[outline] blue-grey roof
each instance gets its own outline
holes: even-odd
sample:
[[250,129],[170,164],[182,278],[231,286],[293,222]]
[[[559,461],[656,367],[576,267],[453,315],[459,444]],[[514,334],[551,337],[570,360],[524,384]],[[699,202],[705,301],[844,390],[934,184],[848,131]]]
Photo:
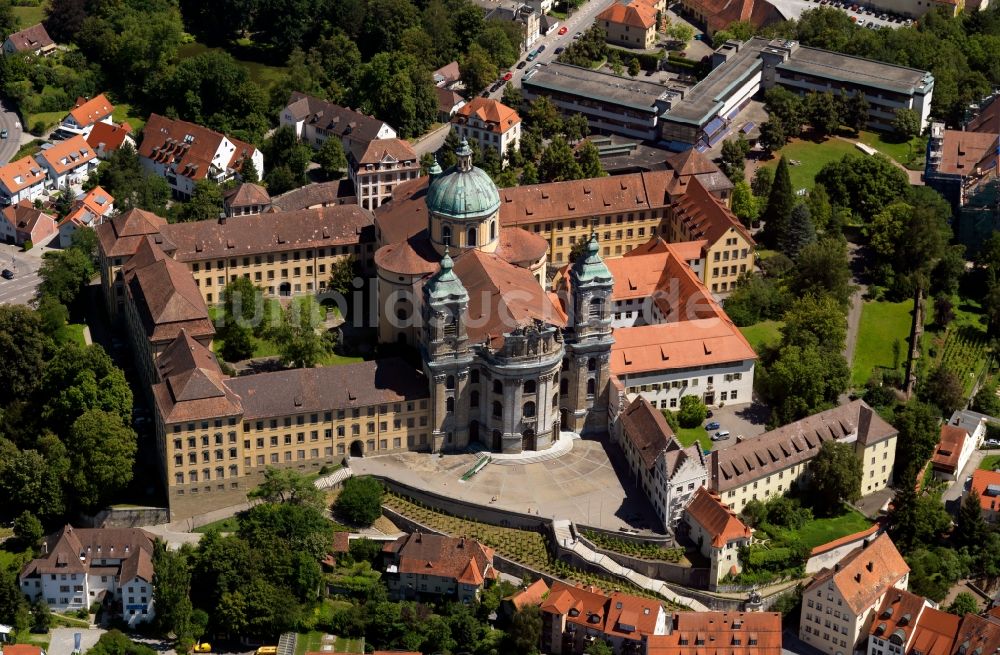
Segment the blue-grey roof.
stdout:
[[500,197],[496,185],[485,171],[471,165],[471,150],[464,139],[456,154],[459,158],[458,163],[450,168],[431,182],[426,195],[427,208],[431,213],[457,219],[474,218],[481,218],[497,211],[500,206]]

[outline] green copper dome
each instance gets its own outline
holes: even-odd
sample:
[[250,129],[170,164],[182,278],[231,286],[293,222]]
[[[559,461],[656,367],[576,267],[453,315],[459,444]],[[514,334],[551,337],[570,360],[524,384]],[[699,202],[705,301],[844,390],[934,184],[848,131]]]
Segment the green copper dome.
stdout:
[[468,300],[468,294],[463,284],[453,270],[453,261],[447,249],[440,263],[440,270],[430,278],[425,285],[425,293],[430,301]]
[[500,205],[499,193],[495,184],[486,172],[472,165],[472,151],[464,138],[456,153],[458,160],[457,164],[438,176],[432,177],[426,198],[428,210],[432,213],[455,219],[481,218],[497,211]]
[[599,246],[596,233],[592,233],[585,250],[578,257],[574,263],[571,272],[577,284],[604,284],[612,282],[612,277],[609,270],[603,261],[599,253]]

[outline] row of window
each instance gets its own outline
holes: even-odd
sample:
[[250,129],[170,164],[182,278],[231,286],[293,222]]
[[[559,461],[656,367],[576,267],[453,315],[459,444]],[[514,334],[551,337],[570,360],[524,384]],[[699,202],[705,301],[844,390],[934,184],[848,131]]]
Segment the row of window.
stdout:
[[[842,648],[847,648],[847,643],[845,639],[839,639],[835,634],[833,639],[831,640],[829,633],[824,632],[821,637],[827,641],[831,641],[835,645],[839,644]],[[820,637],[820,629],[814,629],[810,626],[806,624],[805,629],[806,634],[813,634]]]
[[732,276],[746,272],[747,268],[747,264],[743,264],[738,267],[736,265],[719,267],[713,267],[713,277],[726,276]]
[[[187,447],[192,449],[197,447],[197,438],[190,435],[187,439]],[[214,434],[214,445],[223,445],[223,434],[219,432]],[[202,447],[208,447],[210,442],[209,434],[203,434],[200,439]],[[231,445],[236,443],[236,432],[231,430],[228,434],[228,441]],[[182,447],[183,440],[180,438],[174,438],[174,449],[179,451]],[[180,425],[174,425],[174,433],[180,432]]]
[[[661,399],[658,404],[660,409],[674,409],[678,407],[678,399],[675,397],[668,399]],[[734,390],[729,392],[724,391],[720,392],[720,402],[732,401],[738,399],[738,392]]]
[[[745,259],[749,253],[749,248],[744,248],[741,250],[735,249],[724,251],[718,251],[714,253],[713,258],[714,262],[734,260],[740,258]],[[727,239],[727,244],[728,246],[730,241],[736,242],[735,238],[731,239]]]
[[[252,265],[273,264],[277,256],[280,263],[286,263],[290,261],[296,262],[302,259],[309,260],[313,259],[314,250],[293,251],[289,260],[289,253],[259,255],[252,257],[242,257],[242,266],[247,267]],[[216,270],[222,270],[226,268],[226,262],[223,258],[215,261],[195,262],[191,263],[191,271],[196,273],[202,270],[208,272],[213,270],[213,264]],[[359,244],[336,247],[330,247],[329,256],[360,254],[362,248]],[[315,253],[317,258],[327,257],[327,248],[319,248]],[[239,266],[239,258],[229,258],[229,268],[235,268]]]
[[[188,455],[188,464],[198,464],[198,454],[191,451]],[[201,463],[207,463],[211,460],[210,451],[202,451]],[[218,448],[215,452],[215,461],[222,461],[224,458],[224,451]],[[175,454],[174,458],[176,467],[183,465],[183,455],[179,454]],[[238,456],[236,447],[228,449],[229,459],[234,459]],[[177,441],[181,440],[175,440],[175,446]]]

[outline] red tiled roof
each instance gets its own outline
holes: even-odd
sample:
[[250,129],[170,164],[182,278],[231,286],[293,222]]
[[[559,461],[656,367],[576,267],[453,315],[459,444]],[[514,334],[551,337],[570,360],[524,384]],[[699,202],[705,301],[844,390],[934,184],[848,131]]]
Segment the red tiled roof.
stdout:
[[488,129],[498,134],[503,134],[521,122],[520,117],[516,111],[498,101],[489,98],[475,97],[457,111],[451,122],[462,124],[468,122],[473,116]]
[[12,194],[36,184],[43,183],[46,179],[46,170],[38,164],[32,156],[28,155],[0,167],[0,183]]
[[[55,533],[46,537],[47,554],[28,563],[20,573],[22,577],[53,573],[87,572],[96,566],[93,561],[100,559],[122,559],[122,582],[138,576],[151,582],[153,573],[151,559],[138,559],[132,563],[128,561],[141,550],[151,556],[153,549],[153,535],[139,528],[77,528],[67,525]],[[9,655],[9,646],[4,646],[4,654]]]
[[921,614],[911,644],[911,652],[918,652],[924,655],[951,655],[954,641],[961,622],[961,617],[926,606]]
[[51,148],[40,151],[36,157],[41,162],[45,163],[60,175],[76,168],[96,158],[96,154],[94,150],[81,135],[76,135],[68,139],[54,143]]
[[41,23],[34,25],[9,35],[7,39],[11,41],[14,47],[16,52],[33,51],[44,49],[48,46],[53,46],[54,43]]
[[723,503],[718,496],[714,494],[704,487],[699,487],[685,511],[688,518],[698,523],[712,539],[712,547],[721,548],[731,541],[751,539],[751,530],[738,517],[729,506]]
[[678,612],[673,615],[673,625],[669,634],[653,636],[648,639],[647,655],[780,655],[782,651],[782,637],[781,614],[773,612]]
[[806,588],[804,595],[820,587],[825,588],[826,583],[832,581],[839,591],[846,605],[856,617],[874,604],[876,600],[911,571],[887,534],[882,534],[867,544],[856,549],[843,558],[835,569],[824,569],[815,576],[812,583]]
[[811,550],[810,555],[814,556],[834,549],[841,546],[864,538],[866,539],[880,530],[880,526],[876,524],[865,530],[845,536],[815,547]]
[[103,149],[104,153],[112,152],[120,148],[128,136],[132,134],[132,129],[128,122],[124,122],[119,125],[115,125],[110,123],[98,122],[92,129],[86,140],[91,147],[96,150]]
[[73,108],[69,113],[78,126],[85,127],[94,124],[111,115],[114,111],[114,107],[103,93],[91,99],[87,99],[83,97],[78,97]]
[[980,497],[980,504],[983,511],[994,512],[1000,512],[1000,472],[978,469],[973,474],[973,478],[971,487]]
[[685,0],[696,12],[706,17],[706,21],[710,32],[714,32],[723,29],[733,22],[742,21],[750,23],[753,27],[757,28],[783,20],[781,13],[771,4],[765,0]]
[[692,320],[615,329],[611,356],[611,372],[618,376],[631,375],[660,370],[706,366],[757,359],[757,355],[739,330],[726,318],[713,317]]
[[[905,649],[917,626],[918,619],[924,609],[925,601],[923,597],[898,588],[886,594],[881,606],[874,617],[869,631],[870,635],[886,640],[892,639]],[[957,619],[955,625],[956,629],[958,625]]]
[[672,444],[680,448],[674,437],[673,431],[660,411],[652,406],[648,400],[639,396],[625,409],[620,418],[625,438],[636,448],[645,467],[650,470],[655,464],[657,458],[662,453]]
[[549,587],[544,579],[539,578],[526,588],[515,593],[505,599],[510,601],[517,611],[527,606],[539,606],[549,593]]
[[[174,120],[152,113],[143,130],[143,140],[139,147],[139,155],[159,163],[172,167],[176,174],[195,180],[205,179],[211,168],[222,172],[230,169],[239,171],[245,159],[251,158],[257,149],[252,145],[187,121]],[[224,138],[234,146],[227,157],[225,152],[215,159]]]
[[396,564],[400,573],[410,573],[422,575],[431,575],[453,579],[464,584],[480,585],[487,579],[495,579],[498,575],[492,564],[494,551],[477,540],[463,537],[452,537],[416,532],[402,537],[385,545],[382,551],[391,557]]
[[265,188],[257,184],[249,183],[241,183],[236,187],[228,191],[224,195],[224,200],[227,206],[234,207],[241,207],[255,205],[270,205],[271,199]]
[[956,473],[960,456],[966,440],[969,436],[966,430],[946,423],[941,426],[939,441],[935,448],[932,458],[932,465],[935,470],[950,473]]
[[945,130],[942,141],[941,158],[938,168],[938,172],[948,174],[966,176],[974,176],[979,174],[977,170],[982,171],[996,166],[998,141],[1000,137],[996,132],[985,132],[950,130]]
[[585,588],[572,586],[558,580],[554,580],[548,595],[542,602],[540,608],[543,613],[564,616],[567,623],[585,626],[589,629],[597,630],[607,635],[638,641],[647,636],[655,633],[658,621],[663,612],[662,605],[655,601],[614,591],[609,597],[594,587]]
[[597,15],[596,19],[646,30],[656,26],[656,11],[649,5],[635,0],[629,1],[619,0]]
[[125,257],[132,256],[138,249],[146,235],[159,235],[160,231],[168,223],[165,219],[151,212],[139,209],[131,209],[116,216],[98,227],[97,234],[100,247],[106,257]]
[[366,143],[362,142],[356,143],[352,150],[352,156],[358,165],[377,164],[387,162],[410,163],[415,167],[419,165],[416,154],[409,142],[396,138],[389,139],[375,139]]

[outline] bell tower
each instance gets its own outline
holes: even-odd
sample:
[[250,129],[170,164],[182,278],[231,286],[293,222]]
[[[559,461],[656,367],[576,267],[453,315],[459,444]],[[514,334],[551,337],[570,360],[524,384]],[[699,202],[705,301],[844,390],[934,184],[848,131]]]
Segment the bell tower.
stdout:
[[424,328],[421,343],[425,372],[430,382],[430,421],[432,432],[431,448],[433,452],[465,449],[469,440],[469,409],[468,386],[472,354],[469,348],[465,319],[469,298],[467,291],[453,269],[454,263],[447,249],[440,263],[440,270],[428,280],[423,289],[422,315]]
[[610,354],[613,341],[611,325],[613,278],[600,256],[597,235],[592,234],[584,252],[577,258],[570,271],[570,295],[568,299],[569,319],[565,337],[566,353],[563,365],[563,376],[568,380],[567,388],[561,399],[565,427],[576,432],[602,432],[607,430],[607,409],[610,372]]

